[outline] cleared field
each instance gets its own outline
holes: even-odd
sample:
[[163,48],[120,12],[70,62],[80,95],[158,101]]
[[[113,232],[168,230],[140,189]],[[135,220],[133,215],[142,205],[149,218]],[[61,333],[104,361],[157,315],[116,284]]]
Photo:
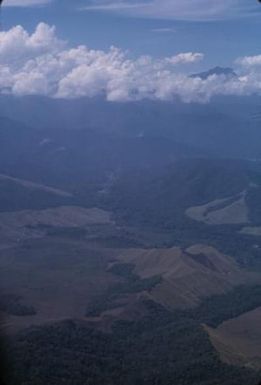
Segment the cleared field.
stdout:
[[192,219],[198,221],[203,222],[210,225],[235,224],[241,224],[249,222],[248,214],[248,210],[245,199],[245,193],[242,193],[240,198],[235,200],[231,204],[231,197],[226,199],[216,200],[208,203],[204,205],[192,207],[186,210],[186,215]]
[[220,294],[229,290],[235,286],[249,282],[260,282],[260,274],[247,272],[239,268],[233,259],[219,252],[214,248],[204,245],[196,245],[184,251],[176,247],[169,249],[152,249],[148,250],[140,249],[123,250],[116,258],[122,262],[135,265],[135,273],[142,278],[147,278],[159,275],[163,278],[162,282],[150,291],[147,296],[169,308],[183,307],[183,308],[197,305],[201,299],[216,294]]
[[216,329],[211,328],[206,326],[205,328],[209,334],[212,343],[219,353],[221,358],[225,363],[249,367],[260,370],[261,366],[261,308],[260,308],[244,314],[239,317],[230,320],[223,323]]
[[37,315],[29,316],[20,316],[6,315],[2,327],[6,333],[12,332],[31,325],[72,318],[83,318],[85,314],[88,303],[104,293],[109,286],[118,282],[120,279],[107,271],[107,266],[112,257],[110,251],[96,249],[89,246],[87,242],[52,237],[30,241],[17,248],[11,248],[0,251],[0,294],[19,295],[24,303],[34,307]]
[[[260,275],[242,270],[233,259],[206,245],[195,245],[185,250],[177,247],[156,249],[108,247],[99,240],[88,240],[86,236],[68,235],[65,229],[93,229],[94,235],[105,230],[98,225],[113,227],[113,237],[118,231],[109,212],[95,208],[88,209],[75,206],[61,206],[42,210],[28,210],[0,213],[0,294],[20,295],[24,304],[35,308],[36,314],[22,317],[6,315],[3,327],[9,332],[32,325],[65,319],[78,318],[85,318],[87,307],[106,293],[111,286],[123,281],[128,282],[128,277],[120,276],[110,271],[112,265],[118,263],[135,266],[133,272],[142,280],[155,280],[156,284],[151,286],[145,282],[134,292],[116,293],[114,304],[103,316],[108,317],[130,317],[144,311],[140,306],[141,299],[151,299],[171,309],[192,307],[198,305],[202,299],[212,295],[224,293],[235,286],[249,282],[260,282]],[[55,230],[51,235],[47,235],[50,229]]]
[[43,227],[68,228],[80,227],[83,228],[90,225],[111,224],[110,213],[97,208],[84,208],[76,206],[63,206],[42,210],[25,210],[13,212],[8,212],[0,213],[0,237],[1,243],[16,242],[20,242],[25,239],[36,238],[44,236],[46,231]]

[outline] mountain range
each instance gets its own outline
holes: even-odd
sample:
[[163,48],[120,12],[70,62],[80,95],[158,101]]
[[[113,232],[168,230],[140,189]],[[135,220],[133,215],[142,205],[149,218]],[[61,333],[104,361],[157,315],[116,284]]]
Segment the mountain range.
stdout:
[[[136,103],[110,103],[100,99],[56,100],[40,97],[22,97],[0,96],[0,249],[1,285],[0,306],[4,353],[8,363],[6,382],[11,385],[32,385],[135,384],[234,385],[243,381],[245,385],[256,385],[260,376],[261,365],[259,324],[261,301],[261,136],[259,124],[260,98],[217,98],[208,104],[163,103],[151,101]],[[212,75],[236,76],[232,69],[218,67],[208,72],[196,75],[205,78]]]

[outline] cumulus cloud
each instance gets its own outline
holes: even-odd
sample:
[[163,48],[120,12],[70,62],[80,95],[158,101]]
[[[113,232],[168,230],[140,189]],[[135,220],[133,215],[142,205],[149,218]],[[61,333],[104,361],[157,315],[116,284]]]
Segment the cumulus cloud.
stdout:
[[54,55],[60,51],[65,44],[57,38],[56,39],[55,28],[41,22],[36,28],[36,30],[31,35],[19,25],[6,32],[4,31],[0,32],[0,60],[1,64],[7,64],[20,67],[31,59],[35,59],[40,57],[45,54],[52,54]]
[[237,59],[236,63],[237,62],[240,66],[241,65],[245,67],[250,67],[261,66],[261,55],[258,55],[254,56],[248,56],[241,58]]
[[254,93],[261,93],[261,81],[260,56],[247,57],[236,60],[239,76],[212,75],[205,79],[187,76],[183,69],[205,58],[202,53],[184,52],[171,57],[156,59],[149,56],[142,56],[131,60],[127,53],[113,46],[107,51],[90,49],[86,46],[82,45],[72,48],[57,38],[55,28],[41,22],[31,35],[22,26],[17,26],[7,31],[0,32],[0,90],[1,94],[26,95],[38,94],[58,98],[73,98],[102,96],[111,101],[136,101],[144,99],[161,100],[171,100],[178,95],[185,102],[206,102],[215,95],[248,95]]
[[200,61],[204,58],[204,55],[201,53],[196,53],[188,52],[186,53],[181,53],[177,55],[173,56],[169,58],[166,58],[166,62],[167,62],[174,65],[177,64],[190,63],[194,63]]

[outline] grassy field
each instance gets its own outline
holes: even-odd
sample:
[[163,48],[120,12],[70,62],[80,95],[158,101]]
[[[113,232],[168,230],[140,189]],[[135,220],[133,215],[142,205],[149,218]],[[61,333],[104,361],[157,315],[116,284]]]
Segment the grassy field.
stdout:
[[186,215],[190,218],[194,220],[203,222],[209,225],[242,224],[249,222],[248,209],[245,199],[245,193],[242,193],[240,197],[238,197],[217,200],[213,201],[201,206],[197,206],[186,209]]
[[23,317],[11,316],[5,317],[4,328],[8,331],[12,331],[35,324],[41,324],[47,322],[70,318],[80,318],[84,317],[88,303],[107,290],[109,286],[118,282],[119,278],[106,271],[106,267],[112,256],[110,252],[102,251],[89,246],[86,241],[49,237],[25,242],[21,246],[0,251],[1,283],[1,294],[8,294],[19,295],[26,304],[33,306],[36,310],[36,315]]
[[261,331],[260,327],[261,317],[261,307],[225,322],[215,329],[208,327],[206,329],[214,346],[220,354],[221,359],[226,363],[248,367],[261,370]]
[[126,263],[132,263],[135,267],[135,272],[142,278],[148,278],[157,275],[163,276],[162,282],[158,285],[149,293],[149,297],[154,300],[169,308],[185,307],[197,305],[204,298],[213,295],[226,292],[235,286],[249,283],[260,282],[261,276],[259,273],[249,272],[239,268],[235,261],[228,256],[221,253],[212,247],[205,245],[195,245],[186,250],[176,247],[165,249],[134,249],[124,250],[120,253],[117,258]]
[[10,245],[11,246],[19,246],[23,241],[31,239],[44,237],[48,232],[61,230],[65,233],[64,229],[68,229],[67,235],[69,235],[69,230],[75,230],[79,229],[84,230],[91,226],[108,225],[112,225],[111,215],[109,212],[96,208],[85,208],[77,206],[60,206],[52,208],[39,210],[25,210],[10,212],[4,212],[0,213],[0,240],[2,247]]
[[[91,326],[96,330],[112,332],[116,322],[143,322],[150,314],[144,303],[151,302],[174,315],[182,314],[190,329],[191,323],[198,329],[206,316],[197,318],[197,310],[204,302],[216,295],[226,295],[241,285],[254,285],[261,282],[261,272],[247,270],[238,265],[235,259],[206,244],[194,244],[190,246],[154,247],[150,246],[150,239],[154,238],[153,232],[144,238],[148,245],[134,246],[142,237],[136,237],[135,228],[129,229],[115,223],[109,212],[95,208],[85,208],[74,206],[62,206],[39,210],[25,210],[0,214],[0,315],[2,332],[12,338],[27,329],[25,334],[35,327],[48,328],[55,323],[61,324],[68,320],[74,320],[87,327]],[[217,328],[206,326],[204,333],[211,339],[213,352],[217,351],[224,363],[248,366],[252,368],[260,368],[261,358],[258,354],[261,338],[258,327],[261,315],[260,310],[255,310],[225,322]],[[153,241],[164,240],[165,234],[159,232]],[[212,312],[219,314],[221,310],[218,305]],[[236,355],[236,349],[241,353]]]
[[[21,316],[7,314],[2,325],[8,333],[28,326],[66,319],[83,319],[86,315],[86,310],[95,303],[101,303],[101,311],[106,318],[109,314],[113,319],[124,318],[132,313],[135,319],[135,307],[140,312],[140,299],[153,300],[170,309],[193,307],[199,304],[201,300],[212,295],[225,293],[237,285],[258,283],[261,279],[260,273],[246,271],[239,267],[233,259],[210,246],[202,245],[195,245],[185,250],[177,247],[163,249],[127,248],[108,247],[97,239],[88,239],[85,233],[72,232],[73,227],[66,228],[66,224],[82,230],[82,224],[99,222],[111,223],[108,214],[101,211],[67,207],[66,208],[52,209],[23,216],[19,223],[19,213],[11,213],[1,222],[6,224],[8,219],[11,226],[23,229],[26,223],[34,223],[49,224],[48,229],[52,229],[51,234],[47,235],[43,233],[40,238],[23,239],[8,248],[0,250],[1,283],[0,287],[1,295],[21,296],[21,306],[34,307],[36,314]],[[132,266],[133,272],[128,271],[128,266]],[[117,265],[122,266],[120,271],[116,270]]]

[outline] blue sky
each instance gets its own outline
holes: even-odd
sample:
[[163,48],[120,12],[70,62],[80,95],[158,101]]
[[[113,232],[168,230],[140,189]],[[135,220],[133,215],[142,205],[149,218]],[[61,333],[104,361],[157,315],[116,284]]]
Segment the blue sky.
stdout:
[[181,52],[201,52],[205,54],[205,59],[197,65],[198,70],[216,65],[227,65],[232,66],[236,57],[258,55],[260,51],[261,7],[256,0],[160,0],[131,1],[125,0],[120,1],[114,0],[76,0],[72,1],[64,0],[6,0],[2,12],[2,21],[3,29],[8,29],[14,25],[21,24],[29,31],[33,31],[38,23],[42,21],[56,26],[58,36],[68,41],[71,45],[84,44],[94,49],[107,49],[112,45],[129,50],[131,56],[135,56],[147,54],[157,57],[171,56]]

